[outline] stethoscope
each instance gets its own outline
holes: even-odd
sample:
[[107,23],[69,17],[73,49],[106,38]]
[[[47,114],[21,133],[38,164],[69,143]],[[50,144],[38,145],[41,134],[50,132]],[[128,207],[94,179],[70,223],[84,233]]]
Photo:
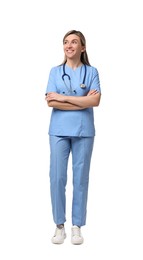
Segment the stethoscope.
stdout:
[[[66,87],[69,93],[70,92],[71,93],[72,92],[76,93],[76,90],[73,90],[71,84],[71,79],[69,75],[65,72],[65,62],[63,65],[63,71],[62,80],[63,80]],[[80,86],[82,89],[86,88],[85,81],[86,77],[86,73],[87,69],[86,70],[86,66],[84,63],[84,70],[85,70],[84,74],[83,81],[80,85]],[[70,87],[67,85],[64,79],[65,76],[68,77],[70,83]]]

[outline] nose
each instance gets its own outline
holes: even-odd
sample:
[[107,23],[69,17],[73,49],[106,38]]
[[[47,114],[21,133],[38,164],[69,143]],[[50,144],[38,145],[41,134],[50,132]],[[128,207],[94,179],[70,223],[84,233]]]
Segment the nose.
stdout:
[[69,40],[66,44],[67,47],[71,47],[72,46],[72,42],[70,41]]
[[72,44],[70,41],[67,45],[69,49],[72,45]]

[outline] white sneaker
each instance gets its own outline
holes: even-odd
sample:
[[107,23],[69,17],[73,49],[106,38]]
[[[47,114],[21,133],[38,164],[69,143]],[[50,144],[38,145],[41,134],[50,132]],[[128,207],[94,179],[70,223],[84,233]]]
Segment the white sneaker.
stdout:
[[79,245],[83,243],[84,240],[82,236],[80,228],[78,226],[74,225],[71,230],[72,232],[71,239],[71,243],[75,245]]
[[57,227],[55,231],[55,233],[51,240],[53,242],[51,243],[58,244],[62,244],[63,243],[65,238],[66,238],[65,228],[63,227],[60,229]]

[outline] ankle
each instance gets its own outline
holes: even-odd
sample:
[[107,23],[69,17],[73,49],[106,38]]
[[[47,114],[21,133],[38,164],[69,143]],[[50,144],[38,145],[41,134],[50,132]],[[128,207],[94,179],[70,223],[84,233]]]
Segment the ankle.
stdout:
[[58,224],[57,227],[58,229],[62,229],[64,226],[64,224]]

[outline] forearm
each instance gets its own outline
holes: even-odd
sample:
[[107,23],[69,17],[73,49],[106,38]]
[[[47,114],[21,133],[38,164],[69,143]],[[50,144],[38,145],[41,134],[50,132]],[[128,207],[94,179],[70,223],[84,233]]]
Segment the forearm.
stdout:
[[63,102],[57,101],[53,100],[55,101],[47,101],[48,106],[51,107],[61,110],[81,110],[85,108],[82,108],[77,105],[72,104],[67,102]]
[[97,95],[81,96],[65,96],[65,102],[67,102],[74,105],[78,105],[80,107],[84,109],[84,108],[95,107],[93,106],[98,106],[100,102],[101,94],[99,93],[95,94]]

